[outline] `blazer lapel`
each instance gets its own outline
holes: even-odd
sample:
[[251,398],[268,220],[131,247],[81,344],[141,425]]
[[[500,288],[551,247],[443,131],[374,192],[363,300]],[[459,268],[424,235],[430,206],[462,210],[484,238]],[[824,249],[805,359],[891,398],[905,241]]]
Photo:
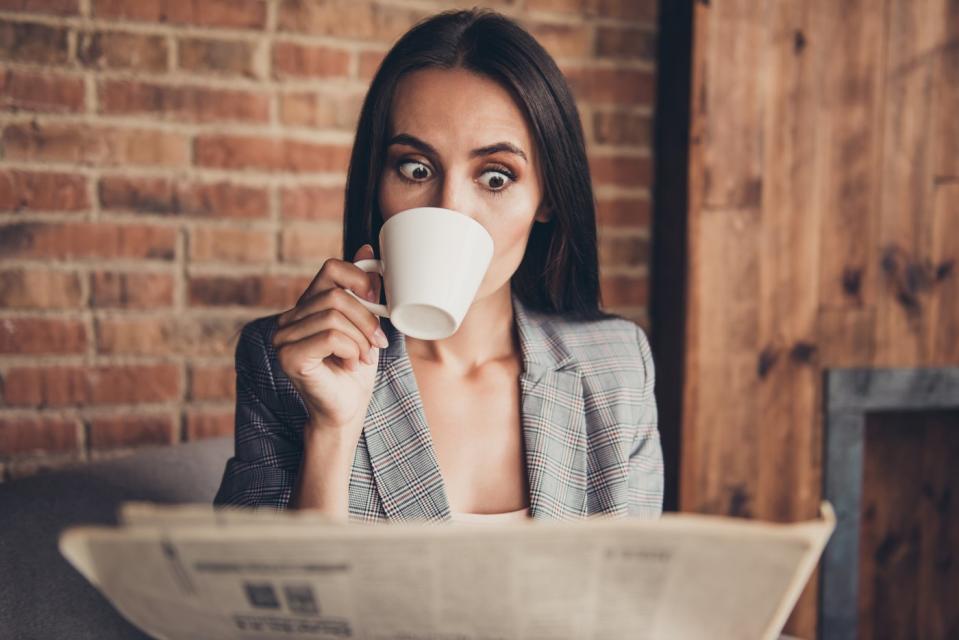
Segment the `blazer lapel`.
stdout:
[[[586,515],[586,432],[581,374],[572,369],[564,369],[572,358],[552,336],[547,319],[528,312],[514,294],[513,308],[522,350],[523,369],[520,376],[521,422],[530,494],[531,516],[538,519],[580,518]],[[380,355],[380,366],[364,426],[364,433],[376,487],[389,520],[445,521],[451,518],[448,500],[403,334],[386,321],[384,328],[391,344]]]
[[519,299],[514,296],[513,306],[523,352],[523,371],[520,376],[521,390],[521,418],[530,493],[530,514],[535,519],[573,519],[585,517],[587,488],[586,429],[581,373],[572,368],[565,368],[573,359],[552,333],[548,318],[527,311]]
[[445,520],[450,518],[448,501],[411,364],[406,353],[404,336],[386,322],[389,345],[385,352],[381,352],[380,366],[363,429],[376,487],[389,520]]

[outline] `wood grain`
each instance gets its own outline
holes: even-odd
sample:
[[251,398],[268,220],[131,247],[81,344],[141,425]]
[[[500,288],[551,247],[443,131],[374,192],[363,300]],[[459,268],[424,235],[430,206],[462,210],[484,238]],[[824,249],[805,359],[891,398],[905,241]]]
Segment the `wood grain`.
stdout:
[[[821,494],[821,375],[826,367],[929,366],[959,363],[959,107],[959,3],[955,0],[831,0],[765,2],[758,0],[717,0],[695,4],[690,152],[686,342],[679,509],[785,521],[814,517]],[[816,636],[816,588],[813,580],[787,623],[786,632],[805,637]]]
[[928,312],[926,304],[929,266],[925,252],[932,219],[932,198],[933,194],[932,165],[935,135],[933,119],[937,53],[941,53],[942,37],[941,13],[934,8],[944,0],[888,0],[886,45],[884,49],[885,70],[882,164],[880,178],[879,233],[881,281],[877,303],[877,365],[882,366],[905,366],[926,360],[922,338],[923,316]]

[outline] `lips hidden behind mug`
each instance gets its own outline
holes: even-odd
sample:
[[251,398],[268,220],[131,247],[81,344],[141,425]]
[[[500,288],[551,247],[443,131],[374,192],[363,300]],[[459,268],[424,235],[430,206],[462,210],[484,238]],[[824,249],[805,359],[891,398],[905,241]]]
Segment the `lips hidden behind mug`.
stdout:
[[379,272],[383,277],[387,305],[371,303],[348,291],[375,315],[389,318],[396,329],[411,337],[426,340],[442,339],[454,334],[459,327],[475,296],[489,266],[493,253],[493,239],[484,227],[469,216],[453,210],[435,207],[421,207],[402,211],[389,218],[382,226],[379,235],[380,259],[361,260],[353,264],[368,272]]

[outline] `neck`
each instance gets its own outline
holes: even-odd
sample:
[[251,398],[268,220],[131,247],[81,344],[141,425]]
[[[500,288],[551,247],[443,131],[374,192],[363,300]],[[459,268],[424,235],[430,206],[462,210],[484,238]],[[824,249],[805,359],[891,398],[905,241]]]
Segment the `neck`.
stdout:
[[421,340],[405,336],[408,357],[420,360],[424,360],[465,372],[478,368],[489,362],[511,357],[519,352],[519,343],[515,328],[510,285],[509,282],[492,294],[473,302],[456,333],[448,338],[437,340]]

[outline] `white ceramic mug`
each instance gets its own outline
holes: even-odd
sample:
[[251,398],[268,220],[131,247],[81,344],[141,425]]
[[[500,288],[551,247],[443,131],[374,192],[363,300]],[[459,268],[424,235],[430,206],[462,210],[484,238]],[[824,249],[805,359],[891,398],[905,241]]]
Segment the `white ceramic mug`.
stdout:
[[346,290],[375,315],[390,318],[392,324],[403,333],[416,339],[433,340],[445,338],[455,333],[472,303],[491,261],[494,245],[489,232],[477,221],[457,211],[435,207],[420,207],[402,211],[389,218],[382,226],[379,235],[381,259],[366,259],[353,263],[364,271],[382,274],[387,304],[375,304],[356,296],[352,291]]

